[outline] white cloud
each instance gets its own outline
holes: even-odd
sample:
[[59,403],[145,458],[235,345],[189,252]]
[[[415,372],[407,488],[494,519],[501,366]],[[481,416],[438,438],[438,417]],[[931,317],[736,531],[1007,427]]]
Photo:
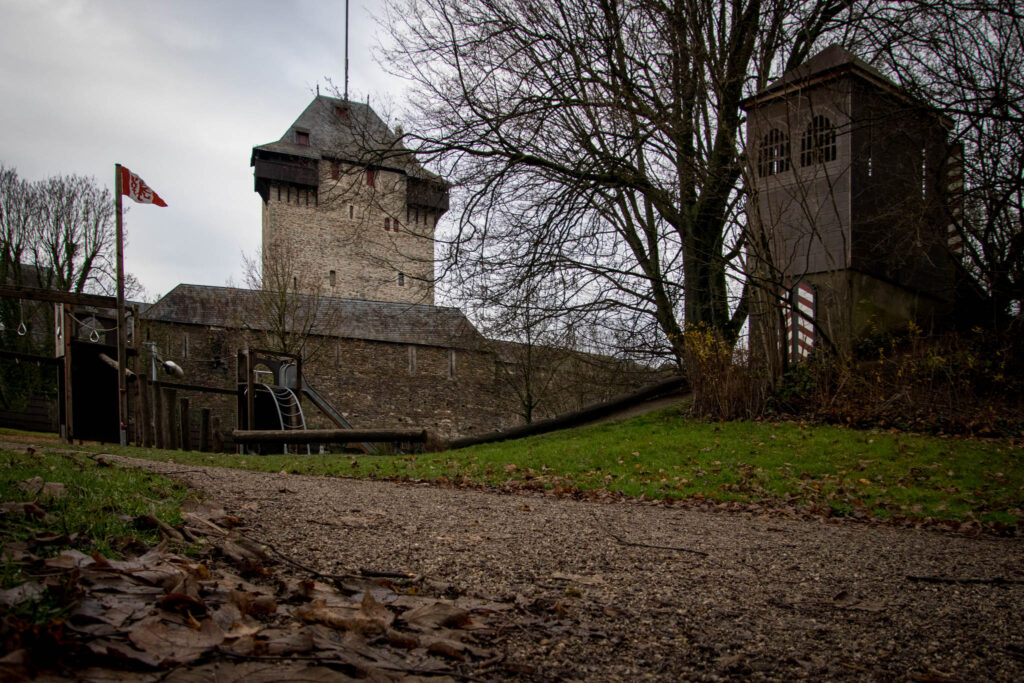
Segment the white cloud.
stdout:
[[[91,175],[111,187],[114,162],[121,162],[140,175],[169,203],[169,207],[134,206],[125,219],[129,237],[125,263],[151,293],[166,292],[180,282],[223,284],[230,276],[239,281],[241,251],[252,252],[260,241],[260,203],[253,189],[249,159],[252,146],[277,139],[308,103],[316,83],[329,75],[339,87],[344,80],[343,3],[250,1],[6,0],[0,31],[0,163],[15,167],[29,180],[61,173]],[[351,92],[362,98],[370,91],[376,103],[396,82],[372,63],[370,52],[376,28],[366,7],[352,3]]]

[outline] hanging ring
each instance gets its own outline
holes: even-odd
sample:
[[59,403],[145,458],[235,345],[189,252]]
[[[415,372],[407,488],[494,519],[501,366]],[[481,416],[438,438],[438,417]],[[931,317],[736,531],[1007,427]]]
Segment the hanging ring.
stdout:
[[17,329],[17,334],[20,336],[25,336],[27,333],[27,328],[24,322],[22,321]]
[[100,336],[97,330],[93,329],[91,333],[89,338],[91,342],[96,343],[100,342]]

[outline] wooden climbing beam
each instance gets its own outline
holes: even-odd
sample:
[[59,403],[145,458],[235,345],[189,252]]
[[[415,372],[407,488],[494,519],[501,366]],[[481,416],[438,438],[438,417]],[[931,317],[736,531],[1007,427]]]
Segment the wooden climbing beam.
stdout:
[[374,443],[387,442],[400,442],[421,443],[427,440],[426,430],[380,430],[320,429],[318,430],[236,430],[232,432],[235,442],[239,444],[298,444],[366,442]]

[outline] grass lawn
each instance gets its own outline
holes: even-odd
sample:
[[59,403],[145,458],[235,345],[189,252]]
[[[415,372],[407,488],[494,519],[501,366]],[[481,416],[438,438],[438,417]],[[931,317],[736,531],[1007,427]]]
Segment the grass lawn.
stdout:
[[[0,503],[35,503],[26,513],[11,505],[6,506],[0,517],[0,548],[16,553],[15,548],[42,557],[62,552],[70,547],[88,553],[98,552],[109,558],[121,557],[120,549],[137,543],[154,544],[161,538],[156,530],[139,530],[133,522],[136,516],[151,515],[171,525],[181,522],[180,507],[188,491],[184,485],[142,471],[106,465],[83,454],[57,453],[66,446],[36,438],[37,452],[0,450]],[[48,593],[46,598],[17,605],[18,616],[40,624],[57,616],[70,603],[54,600]],[[25,564],[10,559],[9,555],[0,560],[0,591],[24,583],[29,577],[24,574]],[[40,489],[44,482],[63,484],[63,494],[55,497]],[[27,440],[33,435],[0,429],[0,439],[22,436]]]
[[652,499],[704,498],[712,500],[810,506],[838,515],[897,516],[991,522],[1016,525],[1024,515],[1024,446],[1009,439],[995,442],[785,423],[706,423],[687,418],[679,408],[669,408],[625,421],[585,427],[519,440],[439,453],[388,456],[316,455],[246,456],[97,446],[90,449],[158,460],[269,471],[381,479],[405,479],[514,488],[545,488],[567,493],[608,492]]

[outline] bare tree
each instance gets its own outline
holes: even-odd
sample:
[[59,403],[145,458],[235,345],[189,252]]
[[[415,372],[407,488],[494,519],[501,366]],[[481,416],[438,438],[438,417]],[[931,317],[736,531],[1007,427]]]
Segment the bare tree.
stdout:
[[310,278],[298,268],[289,250],[273,245],[263,251],[259,251],[252,257],[243,256],[243,267],[246,287],[250,290],[243,298],[237,326],[262,338],[261,344],[269,350],[298,355],[307,361],[313,360],[326,344],[340,322],[340,310],[333,306],[331,299],[321,294],[320,282]]
[[38,223],[37,238],[33,248],[34,262],[40,270],[41,285],[45,287],[73,292],[89,291],[111,293],[116,285],[114,257],[115,248],[114,199],[110,190],[99,186],[93,178],[72,175],[68,176],[55,176],[37,184],[38,211],[37,218]]
[[22,272],[21,267],[26,255],[31,252],[37,236],[37,192],[33,185],[19,178],[15,169],[0,166],[0,282],[9,282],[22,285]]
[[[461,218],[447,255],[456,268],[508,275],[512,290],[518,273],[529,267],[569,281],[564,303],[568,309],[606,315],[648,335],[679,360],[684,356],[683,325],[703,323],[734,340],[746,316],[746,297],[731,282],[744,240],[740,186],[741,100],[775,73],[802,62],[821,37],[843,31],[854,13],[844,0],[742,0],[727,3],[713,0],[560,0],[554,3],[513,0],[390,0],[386,20],[392,42],[385,56],[394,71],[414,81],[409,143],[438,165],[461,191]],[[855,28],[838,37],[853,41]]]

